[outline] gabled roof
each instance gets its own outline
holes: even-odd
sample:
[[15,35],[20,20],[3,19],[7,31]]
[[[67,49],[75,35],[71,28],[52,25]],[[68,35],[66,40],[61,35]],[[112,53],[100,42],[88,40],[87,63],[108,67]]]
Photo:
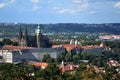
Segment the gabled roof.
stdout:
[[18,50],[29,49],[33,49],[35,47],[31,47],[19,46],[14,46],[8,45],[4,45],[2,48],[2,49],[7,50]]
[[47,63],[41,62],[38,62],[31,64],[36,67],[43,67],[45,68],[49,65]]
[[68,50],[71,50],[75,48],[81,48],[81,46],[80,45],[70,44],[64,44],[60,45],[53,45],[52,48],[55,48],[62,47]]
[[82,47],[84,50],[96,48],[103,48],[101,46],[97,45],[90,45],[86,46],[82,46]]
[[59,67],[63,73],[67,71],[75,71],[78,67],[78,65],[68,64],[66,65],[60,64]]

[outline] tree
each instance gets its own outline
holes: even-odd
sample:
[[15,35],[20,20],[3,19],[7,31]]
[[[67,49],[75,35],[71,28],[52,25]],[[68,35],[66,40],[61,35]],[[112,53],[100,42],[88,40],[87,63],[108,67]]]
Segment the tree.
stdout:
[[9,39],[3,39],[2,43],[3,41],[3,44],[11,45],[12,43],[13,42]]
[[45,54],[42,60],[44,62],[50,63],[55,61],[54,60],[54,59],[50,57],[50,55],[49,54]]
[[80,54],[77,54],[73,55],[73,62],[76,64],[80,58]]
[[0,64],[0,80],[17,80],[15,79],[20,80],[35,80],[35,78],[31,76],[28,75],[31,73],[32,68],[25,66],[19,66],[12,64],[6,63],[8,64]]
[[72,58],[71,53],[67,53],[65,57],[65,61],[67,62],[71,62],[72,59],[70,58]]
[[0,44],[9,45],[15,45],[16,47],[17,43],[18,42],[13,42],[9,39],[3,39],[3,40]]
[[60,67],[56,67],[58,66],[54,63],[50,63],[46,68],[42,70],[41,68],[37,73],[36,71],[36,75],[35,73],[37,79],[44,80],[64,80],[64,78],[62,74],[60,69],[58,68]]

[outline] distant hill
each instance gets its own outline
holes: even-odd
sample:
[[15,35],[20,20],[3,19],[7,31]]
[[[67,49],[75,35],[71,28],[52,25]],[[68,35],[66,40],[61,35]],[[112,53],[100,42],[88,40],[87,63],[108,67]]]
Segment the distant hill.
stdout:
[[[82,32],[95,33],[99,33],[101,32],[115,34],[120,34],[120,23],[115,23],[99,24],[86,24],[70,23],[59,23],[57,24],[40,24],[41,28],[43,32]],[[24,24],[20,23],[16,24],[12,23],[0,23],[0,30],[1,34],[3,32],[8,35],[14,35],[18,34],[20,25],[24,30],[25,25],[26,26],[28,27],[28,31],[31,35],[32,34],[34,33],[36,28],[37,28],[37,24]]]

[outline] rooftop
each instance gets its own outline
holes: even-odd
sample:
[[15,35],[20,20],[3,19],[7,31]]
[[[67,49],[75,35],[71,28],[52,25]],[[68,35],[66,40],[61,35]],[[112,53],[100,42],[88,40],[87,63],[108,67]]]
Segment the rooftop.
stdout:
[[30,49],[34,49],[34,47],[30,47],[20,46],[15,46],[9,45],[5,45],[1,48],[4,50],[17,50]]
[[64,44],[60,45],[53,45],[52,48],[55,48],[62,47],[68,50],[71,50],[75,48],[81,48],[81,46],[80,45],[70,44]]

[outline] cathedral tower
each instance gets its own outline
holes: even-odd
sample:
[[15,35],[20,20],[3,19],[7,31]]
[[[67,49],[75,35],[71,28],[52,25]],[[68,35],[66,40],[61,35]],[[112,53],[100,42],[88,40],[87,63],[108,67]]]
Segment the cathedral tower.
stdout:
[[37,48],[42,48],[42,42],[41,44],[42,40],[42,35],[41,30],[39,24],[38,25],[38,26],[36,30],[36,36],[37,44]]
[[24,34],[25,46],[28,46],[28,34],[27,27],[25,27],[25,34]]
[[23,35],[22,28],[20,26],[19,36],[18,40],[19,38],[18,42],[19,46],[27,46],[28,39],[27,28],[26,26],[25,31]]

